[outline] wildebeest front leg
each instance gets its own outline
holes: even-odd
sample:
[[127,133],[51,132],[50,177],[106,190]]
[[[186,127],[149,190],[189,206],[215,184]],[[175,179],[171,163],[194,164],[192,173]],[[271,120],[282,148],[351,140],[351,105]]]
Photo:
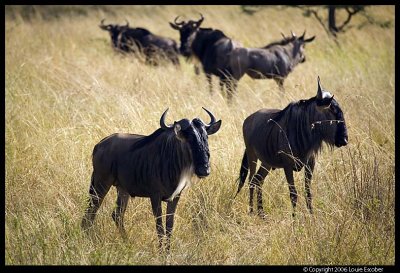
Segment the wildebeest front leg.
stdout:
[[234,93],[235,93],[237,86],[237,81],[234,79],[227,79],[226,82],[226,86],[228,99],[230,102],[232,98]]
[[280,78],[274,78],[274,79],[278,85],[280,91],[284,91],[284,89],[283,85],[284,79],[279,77]]
[[162,242],[165,232],[164,234],[164,230],[162,220],[162,213],[161,200],[160,196],[156,195],[158,196],[153,196],[149,199],[151,199],[152,210],[156,221],[156,228],[159,241],[159,248],[161,251],[162,247]]
[[118,229],[124,239],[126,239],[126,232],[124,226],[124,216],[129,200],[130,195],[123,189],[119,187],[117,189],[118,193],[117,197],[116,206],[112,214],[112,217],[117,226]]
[[170,240],[172,233],[174,221],[174,215],[176,210],[177,204],[179,200],[179,196],[177,197],[176,197],[171,201],[167,203],[167,207],[166,224],[166,236],[167,234],[166,250],[169,251],[170,247]]
[[307,164],[305,164],[305,184],[306,200],[307,208],[308,208],[310,213],[312,214],[313,213],[312,206],[312,197],[310,187],[310,185],[312,177],[315,164],[314,156],[308,160]]
[[211,95],[213,93],[212,86],[212,78],[211,74],[207,73],[205,74],[209,85],[209,90]]
[[292,166],[290,166],[284,168],[286,178],[289,185],[289,189],[291,201],[293,209],[292,217],[293,216],[294,218],[297,199],[297,192],[294,183],[293,173],[293,169]]

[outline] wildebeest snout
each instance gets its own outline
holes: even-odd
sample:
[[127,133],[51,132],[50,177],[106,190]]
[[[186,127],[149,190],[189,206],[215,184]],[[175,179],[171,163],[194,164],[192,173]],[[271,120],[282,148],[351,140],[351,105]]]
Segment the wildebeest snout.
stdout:
[[348,143],[348,136],[344,136],[343,138],[339,138],[336,142],[337,143],[335,143],[337,147],[339,147],[346,146]]
[[200,178],[202,178],[207,177],[210,173],[210,168],[209,164],[205,164],[198,166],[195,170],[196,175]]

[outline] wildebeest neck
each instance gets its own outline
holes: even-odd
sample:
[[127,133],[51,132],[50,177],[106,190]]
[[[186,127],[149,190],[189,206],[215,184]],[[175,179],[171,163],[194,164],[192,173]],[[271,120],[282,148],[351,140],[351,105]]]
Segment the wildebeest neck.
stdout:
[[285,135],[287,136],[279,140],[284,142],[288,140],[291,146],[291,151],[286,151],[292,153],[298,157],[304,157],[312,153],[320,151],[322,145],[323,137],[318,130],[313,130],[313,125],[314,123],[325,119],[325,116],[317,111],[315,105],[315,97],[310,99],[291,103],[272,118],[274,122],[280,125],[281,128],[286,128]]

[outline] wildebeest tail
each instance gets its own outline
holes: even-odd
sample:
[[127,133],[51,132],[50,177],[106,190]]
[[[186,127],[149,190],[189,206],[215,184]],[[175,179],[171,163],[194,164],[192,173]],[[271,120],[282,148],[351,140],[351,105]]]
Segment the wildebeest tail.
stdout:
[[246,178],[248,174],[248,168],[249,166],[246,151],[246,149],[243,156],[241,167],[240,170],[240,175],[238,179],[239,181],[238,189],[236,194],[234,198],[235,198],[238,193],[239,193],[245,182]]

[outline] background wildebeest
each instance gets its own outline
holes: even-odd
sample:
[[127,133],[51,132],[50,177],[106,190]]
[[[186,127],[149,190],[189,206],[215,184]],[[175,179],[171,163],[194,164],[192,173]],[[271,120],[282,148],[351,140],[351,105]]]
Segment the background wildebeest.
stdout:
[[104,25],[104,18],[99,25],[100,28],[109,32],[113,48],[119,51],[129,53],[142,53],[146,58],[146,63],[157,65],[160,58],[170,61],[175,65],[179,65],[178,52],[177,43],[172,39],[153,34],[149,30],[142,28],[130,28],[128,22],[124,26],[108,24],[110,25]]
[[[308,209],[312,213],[310,184],[315,164],[315,156],[322,146],[323,141],[333,148],[333,146],[339,147],[347,145],[348,141],[347,130],[343,113],[338,103],[329,92],[322,89],[318,78],[318,86],[317,95],[309,99],[290,103],[284,110],[272,109],[262,109],[252,114],[246,118],[243,124],[243,134],[246,147],[240,170],[238,193],[245,183],[249,167],[250,194],[249,198],[250,212],[253,212],[253,195],[254,187],[257,187],[257,209],[259,215],[264,216],[262,201],[262,188],[263,181],[271,169],[283,168],[289,185],[290,196],[293,208],[293,216],[296,207],[297,197],[293,176],[293,171],[299,171],[305,166],[305,179],[306,201]],[[262,164],[254,177],[258,159]]]
[[297,64],[305,62],[304,46],[315,39],[315,36],[305,40],[305,30],[303,35],[299,37],[292,33],[292,37],[287,38],[284,35],[284,39],[280,41],[271,43],[261,48],[236,48],[232,53],[230,66],[232,67],[233,77],[236,79],[240,79],[244,73],[254,79],[272,78],[276,81],[280,89],[283,90],[283,84],[284,80]]
[[212,93],[212,80],[211,75],[219,76],[221,91],[224,85],[227,87],[228,98],[231,98],[233,92],[236,88],[237,83],[231,79],[233,74],[230,65],[230,54],[234,48],[238,47],[238,43],[229,38],[221,31],[217,29],[207,28],[199,28],[205,18],[201,15],[201,18],[197,21],[190,20],[187,22],[183,21],[179,22],[177,20],[179,16],[175,18],[174,23],[170,22],[171,27],[180,32],[180,53],[186,57],[193,57],[201,62],[205,74],[209,83],[210,91]]
[[184,119],[176,122],[172,125],[165,125],[165,118],[168,108],[162,115],[160,121],[160,128],[148,136],[133,134],[114,134],[102,139],[93,149],[93,171],[89,191],[90,201],[80,226],[85,230],[92,225],[97,211],[112,185],[116,187],[118,192],[115,209],[111,215],[122,235],[126,237],[123,220],[129,197],[150,197],[153,213],[156,220],[156,228],[161,248],[164,235],[161,201],[167,202],[166,226],[167,242],[167,249],[169,249],[175,211],[181,191],[190,184],[190,179],[194,174],[200,178],[210,175],[208,136],[217,132],[221,124],[221,120],[217,121],[212,113],[204,108],[211,118],[210,124],[206,124],[198,118],[192,120]]

